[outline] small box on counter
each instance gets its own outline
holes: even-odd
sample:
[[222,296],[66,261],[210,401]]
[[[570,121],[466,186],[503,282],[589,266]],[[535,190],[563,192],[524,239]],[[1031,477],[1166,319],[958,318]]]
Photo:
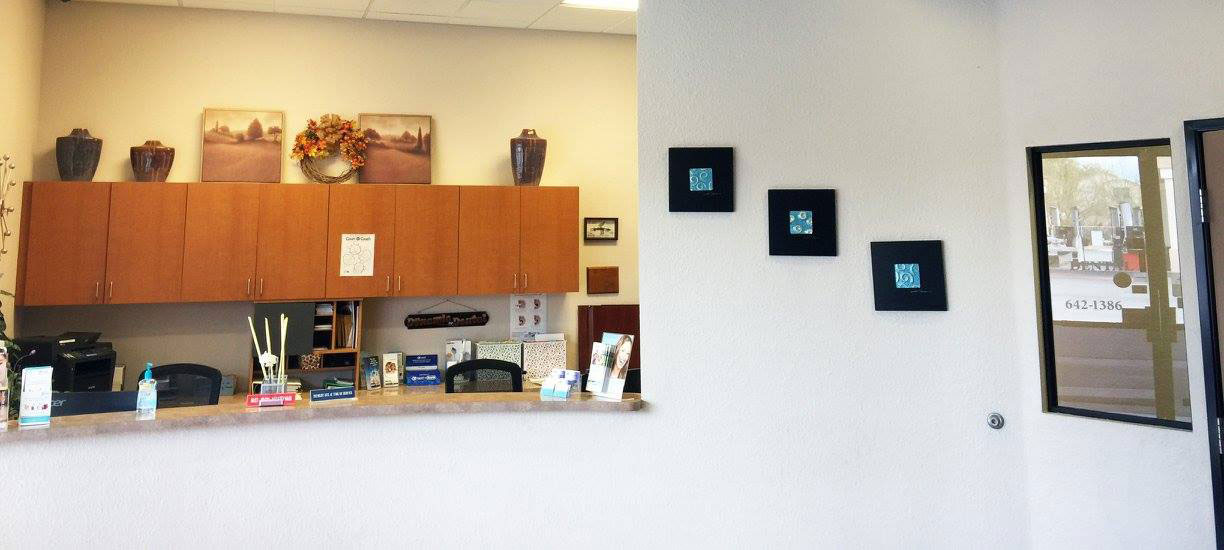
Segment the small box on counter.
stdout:
[[404,359],[404,384],[411,386],[440,385],[442,381],[442,375],[438,367],[438,355],[406,355]]

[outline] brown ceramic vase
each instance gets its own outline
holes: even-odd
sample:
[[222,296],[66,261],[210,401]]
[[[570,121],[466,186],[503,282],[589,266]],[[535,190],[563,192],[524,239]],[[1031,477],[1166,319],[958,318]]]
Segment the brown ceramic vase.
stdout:
[[547,148],[547,140],[538,136],[534,129],[524,129],[519,136],[511,139],[511,161],[514,180],[515,185],[538,185],[541,181]]
[[148,140],[143,145],[131,147],[130,152],[131,165],[136,181],[147,182],[164,182],[167,178],[173,163],[175,154],[175,148],[163,146],[160,141]]

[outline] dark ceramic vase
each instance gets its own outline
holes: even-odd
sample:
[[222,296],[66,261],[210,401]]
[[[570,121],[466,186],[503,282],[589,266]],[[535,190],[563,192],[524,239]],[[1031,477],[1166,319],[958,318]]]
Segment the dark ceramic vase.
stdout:
[[98,165],[103,140],[91,136],[87,129],[76,128],[69,135],[57,138],[56,143],[56,157],[60,178],[64,181],[91,181]]
[[136,181],[147,182],[162,182],[166,180],[174,160],[175,148],[163,146],[160,141],[151,140],[145,142],[144,145],[131,147],[130,156],[132,168]]
[[541,179],[547,150],[547,140],[539,137],[534,129],[524,129],[519,136],[511,139],[511,161],[514,180],[515,185],[538,185]]

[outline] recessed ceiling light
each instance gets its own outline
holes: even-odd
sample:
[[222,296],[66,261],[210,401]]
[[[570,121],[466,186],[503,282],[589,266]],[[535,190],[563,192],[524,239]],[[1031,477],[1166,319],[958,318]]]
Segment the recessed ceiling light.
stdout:
[[632,11],[637,12],[639,0],[563,0],[561,4],[567,6],[585,8],[600,9],[622,11]]

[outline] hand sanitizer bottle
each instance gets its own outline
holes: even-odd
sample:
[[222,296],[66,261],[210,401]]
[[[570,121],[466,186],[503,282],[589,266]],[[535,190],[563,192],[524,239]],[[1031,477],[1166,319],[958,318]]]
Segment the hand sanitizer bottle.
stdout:
[[157,381],[153,379],[151,370],[152,366],[151,362],[146,364],[146,369],[144,372],[143,377],[139,382],[139,386],[136,405],[137,409],[137,420],[155,420],[157,401],[157,396],[156,387]]

